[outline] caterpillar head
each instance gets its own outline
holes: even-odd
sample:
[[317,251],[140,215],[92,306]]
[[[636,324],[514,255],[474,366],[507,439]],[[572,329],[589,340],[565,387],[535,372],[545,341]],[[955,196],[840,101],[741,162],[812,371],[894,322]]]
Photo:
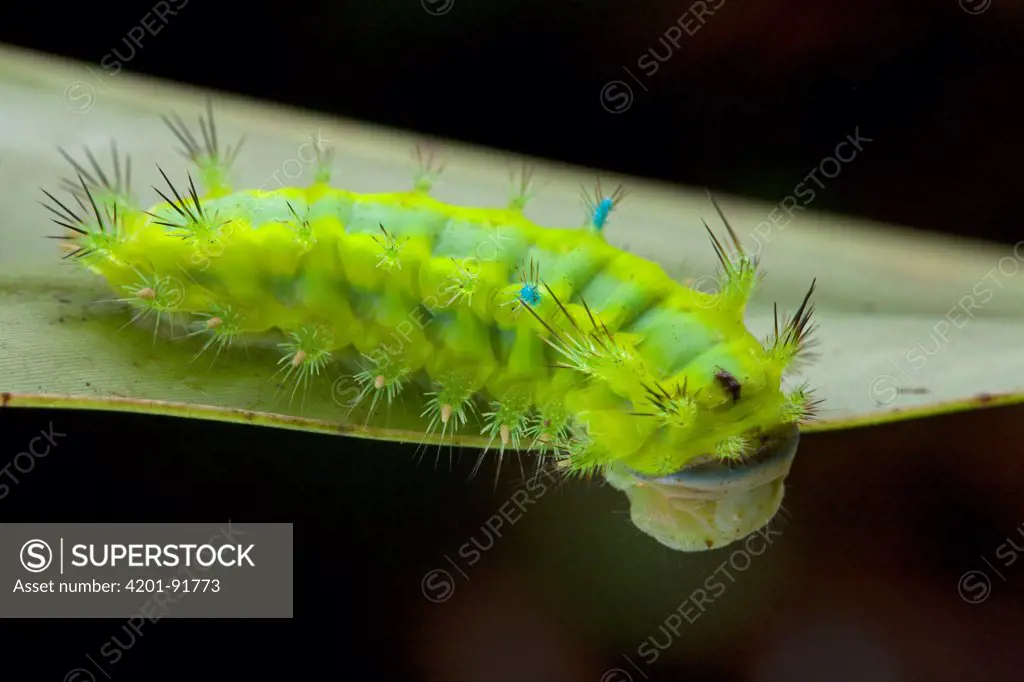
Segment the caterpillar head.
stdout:
[[[684,551],[700,551],[724,546],[765,527],[780,509],[784,482],[797,449],[800,423],[814,419],[818,403],[805,385],[788,391],[783,388],[783,376],[809,357],[813,282],[796,314],[780,324],[777,311],[774,332],[765,342],[754,337],[743,324],[744,308],[759,277],[756,258],[746,257],[730,229],[738,254],[730,256],[712,233],[712,240],[722,266],[722,281],[715,295],[687,289],[671,296],[649,314],[647,324],[634,324],[628,333],[614,333],[582,302],[583,313],[568,333],[552,331],[555,346],[570,368],[585,379],[565,401],[580,427],[560,448],[563,456],[560,466],[569,473],[586,474],[601,471],[612,486],[628,495],[634,525],[671,548]],[[565,305],[565,319],[573,319],[574,306]]]
[[[728,335],[710,334],[715,338],[728,338],[698,352],[679,374],[666,378],[652,377],[650,353],[646,359],[628,334],[601,339],[595,331],[590,345],[575,341],[574,369],[588,378],[570,393],[566,403],[579,427],[560,444],[561,466],[567,473],[584,474],[601,471],[612,486],[625,493],[630,500],[632,520],[637,527],[675,550],[696,551],[718,548],[749,535],[768,524],[780,508],[784,484],[799,442],[799,424],[814,418],[819,402],[805,385],[786,392],[782,385],[783,376],[807,347],[812,286],[795,316],[781,325],[765,343],[742,328],[733,328]],[[712,329],[724,330],[729,324],[719,320]]]
[[613,465],[605,471],[606,480],[615,488],[625,493],[630,501],[632,522],[641,530],[672,549],[683,551],[699,551],[719,548],[749,535],[766,526],[778,512],[783,498],[785,480],[797,450],[799,431],[795,425],[788,425],[764,436],[753,455],[741,463],[728,460],[707,458],[666,476],[650,476],[635,471],[624,465]]
[[715,549],[741,539],[765,526],[778,512],[783,496],[783,485],[797,449],[800,423],[813,418],[818,403],[804,385],[788,392],[782,389],[783,367],[773,345],[764,346],[742,335],[730,350],[742,349],[728,370],[716,363],[714,354],[689,366],[681,379],[670,384],[644,381],[645,396],[633,396],[627,413],[621,407],[584,415],[588,440],[569,454],[569,467],[600,468],[611,485],[628,495],[632,519],[637,527],[673,549],[687,551]]

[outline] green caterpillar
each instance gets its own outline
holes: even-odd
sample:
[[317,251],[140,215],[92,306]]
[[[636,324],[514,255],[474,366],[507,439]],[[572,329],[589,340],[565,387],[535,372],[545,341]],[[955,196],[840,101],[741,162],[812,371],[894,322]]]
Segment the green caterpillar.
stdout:
[[672,549],[696,551],[724,546],[766,525],[778,511],[801,423],[814,418],[818,403],[806,385],[784,392],[782,375],[808,354],[813,283],[796,314],[780,322],[766,341],[757,340],[744,326],[743,312],[760,276],[757,259],[746,254],[726,222],[732,245],[728,250],[706,225],[721,266],[718,291],[709,294],[675,282],[657,265],[607,244],[603,231],[625,192],[585,194],[586,221],[582,228],[541,228],[523,215],[532,190],[530,172],[523,171],[504,209],[447,205],[429,196],[441,169],[423,157],[410,191],[364,195],[330,187],[332,150],[318,147],[314,183],[272,191],[232,189],[229,178],[242,144],[221,149],[211,109],[199,121],[201,142],[177,116],[165,120],[198,172],[200,190],[191,176],[177,188],[163,172],[162,203],[143,211],[132,199],[129,168],[113,149],[114,172],[108,175],[87,150],[91,170],[64,154],[76,171],[76,181],[64,181],[73,201],[62,201],[44,190],[68,257],[105,279],[133,310],[132,321],[154,320],[154,344],[162,327],[185,323],[201,354],[212,349],[218,354],[249,343],[274,344],[280,353],[277,371],[295,397],[339,367],[352,387],[346,418],[357,408],[372,412],[403,398],[419,401],[425,436],[473,431],[486,435],[501,458],[508,451],[531,450],[566,475],[600,475],[630,498],[633,523]]

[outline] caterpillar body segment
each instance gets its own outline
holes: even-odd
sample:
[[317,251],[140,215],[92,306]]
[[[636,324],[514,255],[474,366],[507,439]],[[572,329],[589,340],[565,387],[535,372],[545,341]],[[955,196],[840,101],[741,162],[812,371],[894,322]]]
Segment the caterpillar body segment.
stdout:
[[[63,200],[43,190],[69,256],[130,297],[135,314],[186,320],[198,351],[230,352],[240,339],[273,339],[280,354],[276,374],[291,400],[301,396],[312,382],[331,381],[332,372],[348,372],[356,397],[343,416],[362,406],[371,414],[400,400],[418,402],[425,434],[482,433],[501,459],[507,451],[531,450],[553,460],[565,475],[601,474],[630,497],[637,525],[669,546],[690,551],[724,545],[768,522],[777,510],[787,466],[759,466],[760,461],[792,460],[793,438],[784,437],[813,416],[817,403],[807,386],[784,392],[782,376],[806,355],[811,330],[810,291],[795,315],[778,322],[770,339],[758,340],[744,327],[743,311],[761,275],[756,260],[745,255],[729,224],[730,249],[707,228],[720,262],[720,284],[715,294],[694,290],[672,280],[659,265],[609,245],[602,232],[626,191],[585,194],[587,221],[583,228],[541,228],[522,213],[532,193],[532,170],[522,169],[505,208],[467,207],[442,203],[428,194],[444,166],[419,151],[419,168],[408,191],[362,194],[329,186],[332,152],[323,149],[313,184],[271,191],[232,188],[229,175],[241,144],[221,150],[210,110],[195,136],[177,116],[165,119],[197,173],[176,181],[161,169],[165,185],[154,189],[161,202],[147,209],[135,205],[115,147],[116,171],[107,175],[90,153],[91,168],[70,159],[78,179]],[[704,490],[685,473],[719,466],[730,483]],[[744,494],[756,495],[743,522],[715,520],[727,506],[741,504]],[[746,470],[774,473],[771,490],[745,483]],[[703,503],[681,506],[677,499],[695,496]]]

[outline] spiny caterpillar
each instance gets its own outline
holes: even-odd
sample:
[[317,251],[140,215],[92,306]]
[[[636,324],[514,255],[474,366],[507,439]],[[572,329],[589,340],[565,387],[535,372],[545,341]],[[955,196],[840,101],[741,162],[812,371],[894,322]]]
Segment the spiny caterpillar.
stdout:
[[[236,191],[229,180],[242,143],[222,150],[210,107],[199,120],[201,141],[178,116],[164,119],[197,172],[175,185],[163,170],[159,204],[143,211],[132,198],[129,159],[122,163],[114,146],[112,174],[86,149],[90,169],[63,152],[76,174],[63,184],[71,199],[60,200],[43,189],[67,257],[105,279],[132,311],[131,320],[153,320],[155,344],[160,326],[185,323],[198,355],[212,349],[219,354],[251,342],[275,343],[280,354],[275,375],[291,387],[291,398],[340,368],[358,388],[355,405],[375,410],[401,399],[417,401],[425,436],[482,433],[499,454],[529,450],[567,476],[601,475],[630,498],[632,522],[669,547],[692,552],[724,546],[761,528],[777,514],[798,439],[798,424],[814,418],[817,403],[807,385],[783,391],[783,374],[808,354],[813,283],[796,314],[783,320],[763,343],[744,327],[744,310],[760,277],[757,258],[748,256],[716,205],[732,241],[728,250],[705,223],[720,265],[718,291],[708,294],[672,280],[660,266],[607,244],[604,232],[625,191],[584,193],[585,220],[581,228],[543,228],[524,217],[532,186],[529,170],[516,179],[505,208],[475,208],[444,204],[429,195],[442,169],[423,157],[410,190],[363,195],[330,186],[332,150],[318,148],[316,177],[310,186]],[[431,323],[413,326],[408,342],[391,349],[386,340],[412,310]]]

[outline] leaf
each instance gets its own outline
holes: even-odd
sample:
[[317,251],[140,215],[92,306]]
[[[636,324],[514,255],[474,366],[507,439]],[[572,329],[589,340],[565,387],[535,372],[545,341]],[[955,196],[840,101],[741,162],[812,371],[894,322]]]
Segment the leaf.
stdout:
[[[335,376],[314,386],[303,402],[288,403],[289,391],[279,391],[271,379],[277,355],[259,359],[260,350],[223,353],[211,367],[208,355],[192,363],[195,341],[155,342],[149,330],[123,326],[126,314],[102,300],[117,297],[101,282],[58,258],[47,213],[38,205],[39,187],[53,188],[70,170],[55,148],[59,145],[80,158],[83,145],[101,155],[112,139],[133,158],[133,187],[143,203],[155,203],[156,165],[179,174],[186,169],[158,115],[174,110],[190,121],[204,110],[206,95],[188,87],[123,75],[100,74],[80,64],[41,58],[6,49],[0,51],[0,94],[7,118],[0,146],[0,392],[5,406],[124,410],[347,434],[376,439],[419,441],[425,425],[411,402],[382,410],[366,424],[358,412],[345,422],[345,380]],[[805,431],[841,428],[1024,400],[1024,355],[1017,350],[1024,335],[1024,277],[1019,276],[1024,249],[969,242],[803,209],[788,224],[776,205],[717,196],[726,216],[749,250],[759,253],[767,278],[749,309],[748,325],[763,335],[770,329],[772,303],[794,311],[814,277],[819,359],[796,379],[809,381],[824,401],[822,420]],[[415,138],[405,134],[227,96],[214,98],[220,136],[225,140],[247,135],[235,186],[272,188],[308,182],[313,174],[310,134],[337,148],[334,184],[358,191],[391,191],[411,184]],[[607,232],[610,241],[662,263],[668,272],[703,289],[717,263],[700,220],[715,226],[716,215],[704,192],[601,173],[605,185],[625,184],[631,194],[615,212]],[[473,205],[504,205],[510,169],[521,163],[495,151],[444,143],[446,169],[434,194],[441,200]],[[541,187],[526,212],[540,224],[579,225],[579,189],[594,184],[599,172],[531,160]],[[482,447],[487,439],[468,434],[458,444]]]

